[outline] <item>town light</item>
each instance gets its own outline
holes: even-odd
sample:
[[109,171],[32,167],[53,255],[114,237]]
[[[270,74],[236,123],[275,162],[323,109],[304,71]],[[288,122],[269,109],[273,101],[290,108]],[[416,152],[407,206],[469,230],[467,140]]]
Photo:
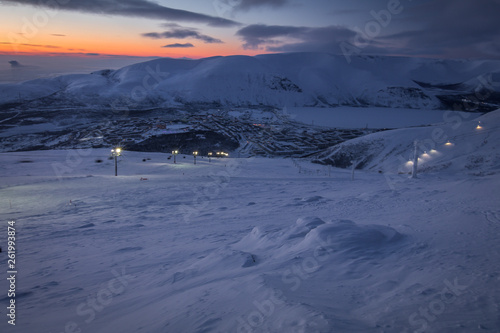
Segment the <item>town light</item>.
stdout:
[[115,176],[117,176],[117,157],[121,155],[122,148],[117,147],[113,149],[112,148],[111,153],[114,158],[115,166]]
[[208,153],[209,161],[210,162],[211,162],[211,158],[213,154],[214,153],[210,152]]
[[477,130],[481,130],[483,127],[482,128],[481,123],[479,120],[477,127],[476,128]]
[[172,150],[172,153],[174,157],[174,164],[176,164],[176,157],[178,153],[178,150],[174,150],[173,152]]
[[195,151],[194,153],[193,151],[194,163],[196,166],[196,158],[198,154],[198,151]]

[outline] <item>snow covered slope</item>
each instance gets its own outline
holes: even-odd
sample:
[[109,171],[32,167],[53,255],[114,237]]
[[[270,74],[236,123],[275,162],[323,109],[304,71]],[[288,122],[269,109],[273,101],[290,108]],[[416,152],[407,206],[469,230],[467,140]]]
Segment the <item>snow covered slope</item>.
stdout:
[[68,75],[50,79],[40,79],[13,85],[5,84],[0,86],[0,104],[31,100],[50,96],[52,102],[71,104],[78,103],[94,105],[127,105],[133,107],[144,107],[193,103],[203,103],[229,105],[312,106],[336,106],[341,105],[420,108],[434,109],[440,107],[440,101],[436,97],[436,86],[443,88],[447,84],[464,84],[458,86],[469,92],[484,84],[485,78],[500,71],[500,61],[468,61],[362,56],[355,58],[349,65],[343,56],[318,53],[293,53],[289,54],[260,55],[255,57],[243,56],[214,57],[197,60],[158,59],[125,67],[118,70],[105,70],[86,75]]
[[[352,182],[348,170],[333,169],[330,176],[315,172],[320,166],[301,161],[302,172],[288,159],[199,159],[195,166],[190,155],[174,164],[166,159],[166,154],[126,152],[120,157],[117,178],[107,149],[0,153],[2,248],[0,255],[2,319],[0,325],[1,332],[122,332],[127,333],[208,332],[355,332],[393,333],[410,332],[462,333],[499,331],[500,281],[500,247],[499,172],[478,176],[450,173],[448,169],[431,172],[411,181],[406,175],[394,175],[399,181],[396,187],[379,173],[360,170]],[[9,326],[5,314],[8,297],[6,240],[7,221],[15,221],[17,253],[16,327]],[[456,144],[457,156],[466,153],[466,146]],[[483,119],[487,126],[496,116]],[[478,153],[486,152],[487,146],[478,147]]]
[[429,172],[443,169],[447,172],[466,172],[479,175],[497,173],[500,169],[500,109],[479,117],[466,113],[444,114],[442,123],[431,126],[399,129],[372,134],[342,143],[321,154],[318,158],[318,162],[326,164],[332,164],[339,167],[349,167],[352,161],[359,163],[359,167],[371,170],[378,170],[390,173],[408,173],[412,168],[414,149],[414,142],[418,141],[418,172]]

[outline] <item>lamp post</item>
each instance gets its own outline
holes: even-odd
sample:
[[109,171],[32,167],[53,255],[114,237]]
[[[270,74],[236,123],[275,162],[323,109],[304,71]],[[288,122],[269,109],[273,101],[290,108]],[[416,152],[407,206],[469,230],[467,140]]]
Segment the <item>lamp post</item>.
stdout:
[[194,152],[193,153],[194,161],[194,165],[196,165],[196,158],[198,154],[198,152],[196,151]]
[[174,150],[173,152],[172,150],[172,153],[174,157],[174,164],[176,164],[176,157],[178,153],[178,150]]
[[418,145],[419,143],[416,139],[414,142],[414,154],[413,158],[412,171],[411,178],[413,179],[417,178],[418,164]]
[[115,167],[115,176],[117,176],[117,157],[121,155],[121,148],[117,148],[119,147],[116,148],[111,150],[112,156],[114,157]]
[[208,155],[209,158],[209,162],[211,162],[212,152],[209,152]]

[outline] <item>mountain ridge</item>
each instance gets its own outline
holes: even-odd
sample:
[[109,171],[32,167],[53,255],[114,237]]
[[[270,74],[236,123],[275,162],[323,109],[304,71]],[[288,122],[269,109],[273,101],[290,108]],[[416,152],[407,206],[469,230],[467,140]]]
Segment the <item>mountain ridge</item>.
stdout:
[[453,60],[376,56],[357,56],[349,65],[342,56],[325,53],[285,53],[251,56],[218,56],[193,60],[183,59],[161,58],[135,64],[115,70],[101,70],[86,74],[72,74],[49,78],[38,79],[15,84],[0,84],[0,104],[38,100],[48,96],[55,96],[54,102],[71,105],[77,102],[92,106],[113,105],[117,100],[143,108],[154,106],[169,107],[192,103],[213,104],[233,106],[263,105],[276,107],[291,106],[315,106],[320,107],[351,106],[370,106],[400,108],[431,109],[443,108],[442,100],[438,98],[440,94],[472,94],[479,89],[487,88],[496,94],[500,91],[500,83],[494,81],[500,71],[500,60]]

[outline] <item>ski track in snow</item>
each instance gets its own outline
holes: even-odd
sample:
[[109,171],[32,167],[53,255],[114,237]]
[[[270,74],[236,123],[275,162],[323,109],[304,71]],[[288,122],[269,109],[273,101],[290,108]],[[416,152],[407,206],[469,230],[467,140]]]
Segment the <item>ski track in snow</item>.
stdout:
[[[16,163],[22,158],[16,153],[2,155],[2,224],[14,219],[18,225],[18,320],[15,332],[63,332],[68,325],[75,325],[83,332],[465,332],[500,331],[499,246],[498,174],[477,177],[466,174],[425,174],[419,179],[411,180],[405,175],[396,175],[398,186],[391,190],[383,174],[359,171],[352,182],[350,171],[333,169],[331,176],[300,174],[289,159],[241,159],[236,171],[228,171],[229,160],[199,160],[195,167],[187,159],[173,166],[163,154],[125,152],[119,162],[119,177],[112,177],[113,162],[105,159],[108,150],[94,150],[68,173],[58,180],[51,166],[54,161],[65,161],[67,151],[29,152],[32,163]],[[15,331],[6,323],[5,314],[0,324],[2,332]],[[7,272],[6,260],[1,259],[0,272]],[[1,290],[8,291],[6,280],[2,279]],[[189,217],[181,207],[195,211]],[[7,297],[1,296],[0,303],[6,305]],[[143,157],[152,157],[147,163],[141,162]],[[100,156],[105,163],[93,163]],[[304,162],[311,169],[318,167]]]

